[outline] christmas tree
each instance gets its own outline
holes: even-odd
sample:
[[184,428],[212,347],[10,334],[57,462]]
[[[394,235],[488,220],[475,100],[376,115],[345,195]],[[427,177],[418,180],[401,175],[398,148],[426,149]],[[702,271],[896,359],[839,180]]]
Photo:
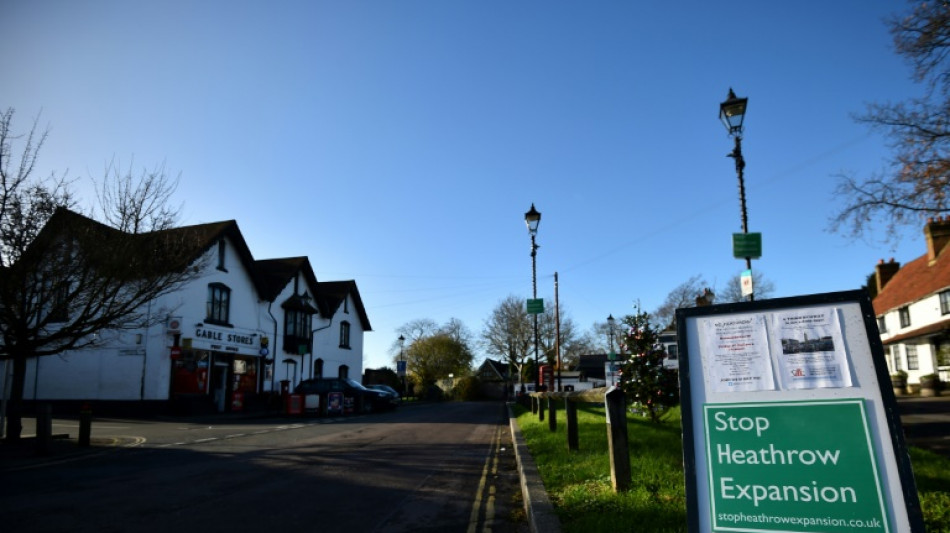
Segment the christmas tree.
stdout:
[[625,354],[621,364],[621,386],[628,399],[633,402],[655,423],[660,423],[668,411],[679,403],[678,375],[676,370],[663,366],[666,355],[664,348],[658,341],[658,332],[651,326],[648,313],[638,311],[637,315],[629,315],[622,320],[630,328],[621,339],[622,353]]

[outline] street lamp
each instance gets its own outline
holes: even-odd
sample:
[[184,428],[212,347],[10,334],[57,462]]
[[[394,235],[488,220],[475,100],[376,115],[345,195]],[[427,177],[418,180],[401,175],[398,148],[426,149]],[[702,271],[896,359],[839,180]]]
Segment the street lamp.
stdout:
[[[741,151],[741,144],[743,128],[743,123],[746,111],[748,98],[738,98],[730,87],[726,102],[721,102],[719,116],[729,135],[733,137],[735,141],[734,150],[726,156],[734,159],[738,180],[740,200],[742,234],[748,235],[748,223],[745,194],[744,179],[743,175],[745,164]],[[747,271],[751,272],[751,254],[745,257]],[[754,300],[754,293],[750,293],[750,301]]]
[[397,339],[400,347],[400,351],[399,368],[401,374],[403,378],[403,396],[406,396],[406,391],[407,387],[406,380],[406,366],[404,360],[404,354],[403,350],[406,338],[401,334]]
[[615,355],[613,345],[614,334],[615,320],[611,313],[607,319],[608,328],[609,344],[609,354],[608,356],[609,360],[615,360]]
[[[537,211],[533,203],[529,211],[525,213],[525,222],[530,235],[531,241],[532,275],[532,299],[537,300],[536,259],[538,246],[536,243],[536,237],[541,217],[541,213]],[[533,324],[534,332],[535,372],[535,392],[539,392],[540,388],[540,371],[538,351],[538,316],[535,312]]]

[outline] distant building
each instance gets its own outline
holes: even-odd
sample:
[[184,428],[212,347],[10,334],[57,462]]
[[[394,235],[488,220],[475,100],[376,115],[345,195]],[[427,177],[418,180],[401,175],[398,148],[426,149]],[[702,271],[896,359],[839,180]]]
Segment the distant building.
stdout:
[[873,300],[873,306],[885,351],[888,367],[891,372],[904,371],[908,373],[908,383],[918,383],[920,376],[935,373],[939,374],[941,381],[950,381],[950,251],[950,217],[929,220],[924,229],[927,246],[926,253],[902,266],[892,259],[888,262],[880,261],[875,270],[876,295]]

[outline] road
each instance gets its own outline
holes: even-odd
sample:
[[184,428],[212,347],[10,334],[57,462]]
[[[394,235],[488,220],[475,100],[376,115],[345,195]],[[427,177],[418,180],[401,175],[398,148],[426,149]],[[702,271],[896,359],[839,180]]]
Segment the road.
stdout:
[[[5,469],[0,479],[0,529],[11,532],[232,531],[266,530],[339,532],[522,532],[528,530],[520,516],[520,488],[504,410],[499,403],[449,403],[401,408],[397,411],[343,419],[168,420],[159,421],[97,420],[93,426],[93,442],[111,441],[128,445],[102,453]],[[54,434],[65,429],[54,425]]]

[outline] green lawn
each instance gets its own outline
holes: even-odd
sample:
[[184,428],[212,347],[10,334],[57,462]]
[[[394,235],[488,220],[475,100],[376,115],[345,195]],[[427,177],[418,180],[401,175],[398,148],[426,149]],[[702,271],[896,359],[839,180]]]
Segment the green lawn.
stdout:
[[[633,489],[616,495],[611,488],[604,410],[602,406],[580,405],[578,411],[579,451],[570,452],[567,448],[564,411],[558,410],[558,430],[553,433],[548,430],[548,421],[539,421],[537,415],[520,407],[515,407],[518,422],[566,533],[589,533],[627,531],[674,532],[686,531],[686,509],[679,410],[674,411],[664,425],[657,426],[636,415],[628,414],[628,433]],[[919,449],[911,448],[911,455],[927,531],[950,533],[950,459]]]

